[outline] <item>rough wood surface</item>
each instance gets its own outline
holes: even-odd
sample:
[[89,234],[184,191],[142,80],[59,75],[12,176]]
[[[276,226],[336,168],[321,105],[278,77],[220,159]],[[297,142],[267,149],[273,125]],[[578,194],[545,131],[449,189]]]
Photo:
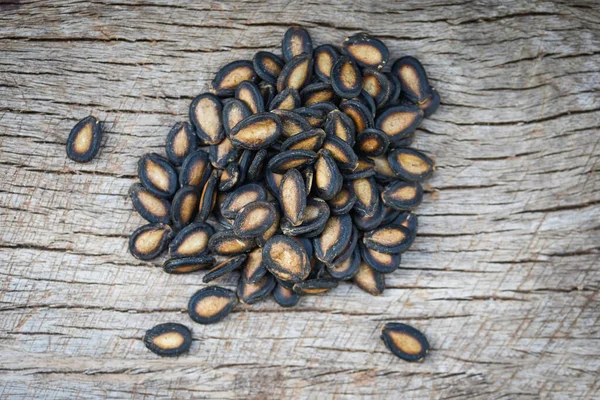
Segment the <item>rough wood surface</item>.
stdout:
[[[594,1],[365,1],[348,0],[299,2],[287,1],[186,2],[141,0],[47,1],[1,0],[0,9],[0,398],[302,398],[553,398],[598,398],[600,394],[600,177],[600,13]],[[280,309],[272,300],[250,307],[240,307],[223,322],[209,327],[193,324],[184,313],[189,296],[203,285],[199,275],[169,276],[153,263],[138,262],[127,253],[127,235],[143,223],[127,199],[127,189],[136,179],[136,161],[144,152],[161,150],[170,125],[186,117],[189,100],[204,90],[219,66],[235,59],[248,58],[259,49],[276,50],[286,28],[293,23],[307,26],[316,43],[337,43],[350,34],[366,29],[387,42],[393,57],[415,55],[424,63],[444,104],[419,130],[416,146],[435,156],[439,167],[420,209],[420,235],[398,271],[388,277],[385,294],[375,298],[345,283],[327,295],[307,297],[293,310]],[[433,347],[424,364],[406,364],[390,354],[379,339],[379,328],[387,321],[405,321],[423,330]],[[92,112],[108,126],[99,158],[82,166],[65,159],[65,141],[73,123]],[[147,328],[169,320],[192,326],[194,341],[189,356],[163,360],[147,351],[140,339]]]

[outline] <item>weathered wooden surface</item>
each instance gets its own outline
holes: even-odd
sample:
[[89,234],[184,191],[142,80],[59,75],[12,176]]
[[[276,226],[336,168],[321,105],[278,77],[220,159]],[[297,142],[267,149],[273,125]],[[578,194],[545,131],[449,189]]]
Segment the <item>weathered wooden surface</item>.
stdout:
[[[205,3],[130,1],[66,2],[3,0],[0,7],[0,398],[116,398],[120,397],[315,398],[598,398],[600,394],[600,255],[600,99],[600,13],[594,2],[460,1],[455,4],[430,0],[385,2],[345,0],[329,2],[256,1]],[[186,117],[189,101],[205,88],[219,66],[234,59],[249,58],[258,49],[275,49],[289,24],[308,26],[316,43],[339,42],[348,35],[365,29],[384,39],[394,57],[410,53],[423,61],[444,103],[419,131],[416,146],[435,156],[439,167],[420,211],[420,237],[403,259],[403,268],[388,277],[386,293],[377,299],[345,283],[328,295],[303,298],[298,307],[285,311],[269,300],[252,307],[240,307],[224,322],[211,326],[194,325],[184,312],[189,296],[203,285],[198,275],[168,276],[153,264],[136,261],[127,252],[127,235],[143,223],[125,194],[135,178],[137,160],[144,152],[161,150],[170,125]],[[400,362],[385,349],[377,333],[385,321],[405,321],[425,331],[434,349],[423,364]],[[73,122],[92,112],[108,124],[103,150],[94,162],[81,166],[66,159],[64,145]],[[175,359],[160,359],[146,350],[140,339],[147,327],[173,320],[193,327],[194,342],[189,355]]]

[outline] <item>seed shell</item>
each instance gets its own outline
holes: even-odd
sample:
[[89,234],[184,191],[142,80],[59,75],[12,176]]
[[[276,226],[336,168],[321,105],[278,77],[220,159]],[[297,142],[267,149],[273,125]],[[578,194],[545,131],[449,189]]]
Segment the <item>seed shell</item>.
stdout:
[[361,259],[359,248],[355,247],[352,255],[345,260],[340,263],[335,265],[331,265],[326,267],[328,272],[334,279],[341,280],[349,280],[353,278],[357,273],[360,265]]
[[304,247],[289,237],[284,235],[276,235],[267,241],[263,249],[263,261],[267,270],[280,280],[296,283],[301,281],[309,275],[311,269],[310,260]]
[[180,166],[189,155],[196,150],[197,144],[197,139],[192,126],[187,122],[177,122],[171,129],[168,134],[166,142],[166,151],[169,161],[176,166]]
[[222,116],[223,126],[226,134],[229,135],[231,131],[237,124],[251,115],[252,113],[246,104],[240,100],[236,99],[232,99],[223,105],[223,109]]
[[213,210],[215,204],[218,185],[218,171],[214,170],[209,177],[204,186],[200,195],[198,206],[198,211],[196,221],[200,222],[204,222],[208,218],[210,214]]
[[234,145],[228,137],[224,137],[222,141],[215,145],[211,145],[209,151],[209,158],[211,163],[214,168],[219,169],[225,169],[228,165],[239,157],[241,149]]
[[188,351],[192,342],[191,333],[189,329],[183,325],[176,323],[163,323],[165,324],[160,324],[146,331],[143,341],[146,347],[155,354],[168,357],[177,356]]
[[311,192],[314,179],[314,168],[311,166],[306,166],[302,171],[302,175],[305,183],[306,193],[308,194]]
[[300,172],[296,169],[292,168],[285,173],[282,179],[279,190],[279,198],[284,217],[293,225],[297,226],[301,224],[305,218],[306,200],[307,195],[304,181]]
[[317,109],[312,108],[308,107],[302,107],[294,110],[294,112],[304,117],[309,123],[313,128],[317,128],[321,127],[325,120],[326,116],[323,112]]
[[331,83],[334,92],[340,97],[349,99],[358,96],[362,89],[362,75],[357,65],[348,56],[340,56],[335,62],[332,67],[330,75]]
[[268,108],[272,111],[277,109],[280,110],[293,110],[301,106],[301,100],[300,96],[298,92],[295,88],[289,87],[276,94],[270,102]]
[[352,213],[352,218],[355,226],[362,231],[370,231],[377,228],[382,225],[382,222],[385,215],[385,208],[379,200],[376,207],[371,214],[366,214],[366,215],[355,212]]
[[346,170],[342,172],[345,180],[351,181],[357,179],[367,178],[376,175],[375,166],[374,162],[368,158],[359,157],[356,167],[350,171]]
[[254,114],[264,112],[265,110],[264,100],[258,86],[252,82],[248,81],[245,81],[240,83],[236,89],[235,98],[243,102],[250,110]]
[[330,76],[332,67],[335,63],[339,57],[339,53],[337,49],[331,45],[326,44],[317,47],[314,51],[314,72],[317,77],[322,81],[330,84],[331,80]]
[[292,289],[286,287],[279,283],[278,282],[273,291],[273,297],[275,301],[282,307],[292,307],[296,305],[299,301],[301,296]]
[[397,181],[390,185],[389,184],[382,193],[382,201],[388,206],[398,210],[413,210],[421,203],[423,196],[423,190],[421,185],[417,182],[411,182]]
[[[377,111],[377,107],[375,102],[371,96],[366,90],[362,89],[358,96],[357,96],[351,99],[357,101],[362,104],[363,104],[370,113],[371,117],[375,117]],[[347,101],[349,100],[345,100],[343,101]]]
[[262,95],[265,106],[268,106],[271,102],[277,93],[275,84],[271,84],[265,81],[261,81],[258,85]]
[[138,163],[138,176],[143,185],[151,192],[157,196],[171,198],[175,193],[178,186],[178,176],[175,169],[165,157],[155,153],[147,153],[142,156]]
[[236,293],[230,290],[217,286],[211,286],[198,290],[190,299],[188,305],[188,313],[191,319],[200,324],[210,324],[215,323],[225,318],[233,309],[238,302]]
[[174,235],[170,226],[162,223],[146,224],[139,228],[132,233],[129,239],[129,252],[136,258],[143,260],[149,260],[154,258],[161,254],[168,246]]
[[169,211],[171,207],[171,203],[167,200],[152,193],[141,184],[135,183],[129,188],[129,196],[131,197],[133,205],[136,210],[143,218],[152,223],[170,223],[170,216]]
[[230,63],[221,68],[212,82],[212,87],[214,92],[217,96],[226,97],[233,96],[238,85],[242,82],[247,80],[254,82],[256,78],[256,74],[250,61],[244,60],[238,60]]
[[363,88],[371,97],[374,101],[377,108],[380,108],[386,105],[392,94],[392,88],[389,80],[386,75],[373,68],[367,68],[363,70]]
[[371,128],[375,126],[372,113],[370,109],[364,104],[357,100],[348,100],[341,103],[339,107],[341,111],[342,111],[351,118],[354,123],[357,132],[361,132],[367,128]]
[[348,213],[353,207],[357,199],[355,194],[350,185],[343,185],[340,191],[330,200],[328,202],[329,207],[332,215],[342,215]]
[[298,27],[290,27],[285,34],[282,43],[282,53],[286,62],[290,62],[295,57],[301,54],[305,53],[310,56],[312,55],[313,49],[312,40],[309,34],[304,28]]
[[209,154],[203,151],[197,151],[190,154],[184,161],[179,172],[179,180],[180,186],[186,186],[190,185],[203,188],[210,175],[212,170],[209,160]]
[[251,251],[256,247],[255,242],[250,239],[239,238],[234,234],[233,230],[227,229],[229,230],[222,230],[217,232],[209,238],[208,249],[214,254],[226,256],[234,256]]
[[293,59],[289,60],[282,70],[277,82],[277,88],[278,92],[282,92],[285,88],[292,88],[299,91],[310,82],[312,76],[313,62],[311,55],[303,53],[294,57]]
[[351,118],[340,110],[335,110],[328,113],[324,123],[323,128],[327,135],[338,137],[347,143],[351,146],[354,146],[356,133],[355,132],[355,125]]
[[201,223],[195,223],[186,227],[179,232],[172,241],[169,246],[169,256],[175,258],[196,256],[206,252],[209,238],[214,234],[214,229],[209,225]]
[[221,205],[221,212],[225,218],[235,219],[239,211],[240,211],[248,204],[258,201],[267,201],[267,194],[263,186],[255,183],[250,183],[242,186],[227,195]]
[[271,158],[268,163],[267,168],[274,172],[283,174],[286,171],[292,168],[300,168],[304,166],[313,164],[317,158],[317,154],[313,151],[305,150],[288,150],[279,153]]
[[403,95],[411,101],[417,103],[425,101],[429,95],[430,87],[425,70],[420,62],[415,58],[410,56],[406,56],[394,61],[391,72],[399,78]]
[[292,136],[296,135],[302,132],[312,129],[312,127],[305,117],[302,116],[295,112],[286,110],[274,110],[273,113],[279,116],[282,123],[282,135],[288,138]]
[[386,346],[393,354],[402,359],[409,362],[422,361],[429,351],[429,344],[424,334],[415,328],[406,324],[390,322],[385,324],[381,331],[381,338]]
[[278,76],[286,63],[281,58],[271,52],[263,51],[258,51],[253,58],[253,67],[256,73],[262,80],[276,86]]
[[330,215],[330,211],[327,204],[324,200],[317,198],[308,198],[305,213],[305,217],[302,223],[297,226],[292,225],[288,220],[284,220],[281,226],[283,233],[290,236],[305,235],[306,238],[309,233],[315,232],[317,237],[324,228],[327,221]]
[[228,274],[233,271],[241,267],[241,265],[245,262],[247,257],[244,253],[235,257],[228,259],[213,267],[202,279],[204,283],[207,283]]
[[320,151],[319,156],[315,164],[315,186],[317,195],[324,200],[332,200],[341,189],[343,182],[343,178],[334,159],[331,155],[329,151],[324,149],[325,150]]
[[264,112],[250,116],[239,123],[231,130],[230,135],[233,144],[242,148],[252,150],[257,150],[268,147],[278,139],[282,131],[282,123],[280,119],[276,114],[268,112]]
[[401,254],[397,253],[393,254],[389,254],[376,251],[367,247],[361,242],[359,245],[360,251],[362,258],[370,267],[379,272],[385,274],[393,272],[399,268],[401,261]]
[[363,239],[364,245],[368,248],[387,254],[392,254],[401,253],[407,250],[413,242],[414,238],[409,229],[401,225],[390,224],[384,227],[381,227],[365,233]]
[[374,179],[370,178],[357,179],[352,181],[352,187],[357,199],[354,208],[359,215],[364,216],[372,216],[377,208],[380,204],[380,195],[379,190]]
[[178,190],[173,199],[171,206],[171,219],[176,229],[180,229],[191,223],[196,216],[199,207],[200,193],[197,187],[193,186],[185,186]]
[[239,166],[237,162],[233,162],[229,164],[221,174],[219,182],[218,188],[220,192],[226,192],[230,191],[237,186],[240,181],[240,171]]
[[336,96],[331,85],[327,83],[321,82],[317,82],[307,85],[300,93],[302,103],[306,106],[312,105],[316,103],[325,102],[331,102],[336,100]]
[[190,106],[189,115],[191,121],[195,128],[196,133],[202,142],[209,144],[219,144],[223,139],[225,134],[222,121],[222,103],[217,97],[209,93],[204,93],[194,98]]
[[374,164],[375,175],[374,176],[377,181],[380,182],[386,183],[397,179],[395,172],[392,169],[388,160],[388,155],[380,155],[382,156],[371,157],[367,158]]
[[293,287],[293,291],[302,294],[320,294],[328,291],[335,288],[339,285],[338,281],[336,279],[326,278],[322,278],[320,279],[316,279],[306,280],[301,282],[295,283]]
[[237,294],[240,301],[245,304],[253,304],[261,300],[270,294],[274,289],[276,282],[272,274],[265,274],[255,285],[248,282],[241,276],[239,280],[237,290]]
[[378,156],[386,153],[388,149],[390,142],[388,135],[380,129],[374,128],[367,128],[360,133],[357,138],[355,147],[358,153],[367,156]]
[[359,33],[345,39],[342,45],[344,52],[349,56],[360,66],[364,68],[371,67],[380,70],[386,65],[389,57],[389,52],[384,43],[369,34],[363,33]]
[[92,160],[97,154],[101,147],[102,135],[102,129],[100,124],[94,116],[88,116],[77,123],[71,130],[67,140],[66,149],[67,156],[72,160],[81,163],[86,163]]
[[275,208],[271,203],[264,201],[255,201],[243,207],[236,217],[233,225],[233,229],[236,235],[241,238],[251,238],[259,236],[266,232],[273,223],[276,216],[276,212]]
[[340,168],[344,170],[354,170],[358,164],[358,157],[351,146],[348,143],[336,136],[327,136],[322,147],[323,149],[328,150],[331,155],[335,160]]
[[[269,239],[279,232],[280,223],[281,215],[280,210],[275,206],[276,213],[275,218],[273,222],[269,228],[263,234],[256,237],[256,242],[258,246],[263,247]],[[250,283],[254,283],[251,280]]]
[[407,137],[414,132],[423,120],[423,112],[414,106],[405,106],[399,105],[385,109],[377,118],[375,125],[378,129],[382,130],[388,136],[391,143],[395,143],[397,145],[399,141]]
[[326,263],[332,262],[345,248],[351,239],[352,229],[352,221],[350,216],[346,214],[347,215],[336,216],[332,216],[328,219],[324,230],[318,237],[314,239],[313,243],[315,250],[315,254],[318,259]]
[[401,148],[397,148],[388,155],[389,166],[397,176],[407,181],[416,182],[421,182],[430,177],[433,173],[435,169],[435,163],[428,157],[424,154],[412,148],[403,147]]
[[194,272],[202,269],[211,268],[215,264],[215,259],[211,256],[210,256],[204,254],[196,256],[179,258],[174,258],[167,261],[163,264],[163,269],[166,273],[173,274],[184,274]]
[[306,131],[297,134],[288,138],[282,143],[281,147],[281,151],[292,150],[307,150],[316,151],[321,148],[326,136],[325,132],[319,128],[313,128]]
[[381,295],[385,289],[385,275],[378,272],[373,269],[367,264],[364,261],[360,263],[358,271],[353,278],[354,283],[361,289],[366,292],[374,296]]
[[248,282],[252,284],[256,283],[268,272],[263,262],[262,253],[262,248],[257,248],[250,252],[247,256],[246,262],[245,262],[242,274],[243,278]]

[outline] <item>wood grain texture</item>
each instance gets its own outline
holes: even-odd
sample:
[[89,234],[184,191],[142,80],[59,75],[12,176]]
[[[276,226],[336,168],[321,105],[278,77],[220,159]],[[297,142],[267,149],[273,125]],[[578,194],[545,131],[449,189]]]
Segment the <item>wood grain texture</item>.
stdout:
[[[193,2],[138,0],[50,1],[7,0],[0,2],[0,354],[0,398],[301,398],[510,398],[598,398],[600,394],[600,98],[600,13],[594,1],[364,1],[300,2],[289,1]],[[436,157],[438,168],[420,208],[420,235],[397,272],[387,277],[387,289],[381,297],[372,297],[346,283],[324,296],[305,297],[293,310],[280,309],[271,299],[254,306],[240,306],[224,321],[209,327],[193,324],[184,311],[190,295],[203,286],[200,275],[168,276],[157,265],[136,260],[127,251],[127,235],[143,223],[127,198],[127,189],[136,179],[136,162],[144,152],[161,151],[172,123],[186,119],[189,101],[205,89],[219,67],[232,60],[251,57],[258,49],[277,50],[284,31],[293,23],[308,27],[315,43],[339,43],[347,36],[365,29],[384,40],[394,58],[407,54],[420,58],[442,97],[442,107],[419,128],[415,146]],[[428,337],[433,349],[424,363],[406,364],[389,353],[379,339],[379,330],[386,321],[403,321],[420,328]],[[81,166],[64,157],[67,134],[75,122],[92,112],[106,124],[103,148],[95,161]],[[146,350],[141,340],[146,329],[168,320],[192,327],[194,340],[190,354],[176,359],[161,359]],[[233,287],[236,277],[229,277],[224,286]]]

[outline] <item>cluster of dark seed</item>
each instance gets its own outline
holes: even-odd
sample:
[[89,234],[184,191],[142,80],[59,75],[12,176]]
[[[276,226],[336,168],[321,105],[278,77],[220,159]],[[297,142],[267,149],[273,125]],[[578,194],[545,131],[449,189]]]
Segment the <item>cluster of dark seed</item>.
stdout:
[[[149,223],[130,235],[130,252],[139,259],[150,260],[168,248],[170,259],[163,264],[165,272],[177,274],[209,269],[202,281],[209,282],[241,268],[237,292],[215,286],[202,289],[192,296],[188,306],[190,318],[205,325],[223,319],[239,301],[250,305],[272,293],[276,302],[285,308],[295,305],[303,294],[318,294],[336,287],[340,280],[351,280],[373,296],[383,293],[386,275],[399,267],[402,253],[414,242],[418,220],[412,212],[420,203],[424,192],[420,183],[434,173],[434,162],[424,154],[409,146],[422,119],[435,111],[441,99],[429,84],[423,66],[414,57],[403,57],[388,65],[389,51],[382,42],[364,32],[345,39],[340,49],[328,44],[314,48],[307,30],[295,27],[287,30],[282,43],[282,57],[260,50],[251,61],[235,61],[221,68],[212,83],[212,92],[199,95],[190,103],[189,122],[176,123],[167,136],[166,157],[153,153],[142,156],[137,167],[141,184],[134,184],[129,192],[136,209]],[[147,339],[146,343],[152,350],[154,341]]]

